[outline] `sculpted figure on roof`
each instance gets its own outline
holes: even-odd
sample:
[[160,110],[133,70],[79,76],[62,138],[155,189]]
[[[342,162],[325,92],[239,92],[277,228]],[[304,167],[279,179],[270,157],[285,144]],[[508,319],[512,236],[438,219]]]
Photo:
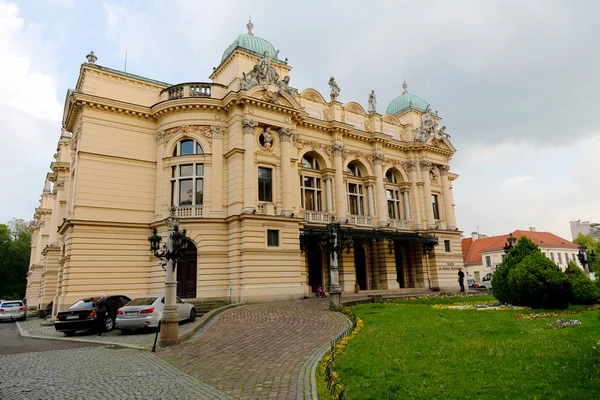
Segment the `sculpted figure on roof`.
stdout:
[[338,96],[341,90],[335,81],[335,78],[332,76],[329,81],[328,83],[331,89],[330,95],[331,97],[331,101],[336,101]]
[[371,90],[371,93],[369,94],[368,107],[368,112],[371,113],[376,113],[376,96],[374,90]]

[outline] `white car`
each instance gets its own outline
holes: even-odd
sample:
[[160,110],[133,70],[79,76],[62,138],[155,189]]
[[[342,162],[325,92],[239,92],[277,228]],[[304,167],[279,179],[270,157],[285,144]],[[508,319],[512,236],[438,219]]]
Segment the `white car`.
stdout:
[[[117,329],[124,333],[130,332],[135,329],[146,328],[155,328],[159,327],[164,308],[164,295],[151,295],[134,299],[119,309],[118,308],[115,323]],[[187,303],[177,297],[176,300],[179,321],[194,321],[196,317],[196,310],[193,304]]]
[[481,280],[478,287],[481,288],[491,289],[492,287],[492,273],[487,273]]
[[8,320],[12,321],[17,320],[24,321],[26,318],[26,307],[21,300],[16,300],[12,301],[10,300],[0,300],[0,320]]

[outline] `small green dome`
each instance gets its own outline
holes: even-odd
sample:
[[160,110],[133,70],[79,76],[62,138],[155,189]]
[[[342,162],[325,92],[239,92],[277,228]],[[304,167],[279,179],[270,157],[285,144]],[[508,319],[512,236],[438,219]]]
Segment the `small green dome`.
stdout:
[[387,108],[386,113],[391,114],[397,114],[404,111],[408,109],[412,109],[423,112],[427,109],[428,104],[425,100],[418,96],[407,92],[407,85],[405,81],[403,85],[404,92],[390,103]]
[[252,31],[253,25],[251,21],[247,24],[248,32],[240,34],[232,44],[227,48],[223,54],[221,62],[222,62],[238,47],[242,48],[247,51],[256,55],[263,55],[265,51],[266,51],[272,59],[277,59],[277,53],[274,47],[271,43],[264,39],[253,35]]

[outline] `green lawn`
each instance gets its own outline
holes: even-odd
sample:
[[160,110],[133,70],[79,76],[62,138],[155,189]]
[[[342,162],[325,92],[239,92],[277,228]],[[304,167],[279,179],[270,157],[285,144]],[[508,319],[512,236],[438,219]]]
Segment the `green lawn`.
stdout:
[[[560,399],[600,399],[600,351],[593,348],[600,339],[599,311],[587,310],[579,314],[540,319],[515,319],[512,315],[520,313],[540,313],[544,311],[489,311],[434,309],[431,304],[447,304],[455,302],[483,302],[493,300],[492,296],[475,298],[411,300],[355,306],[351,309],[364,323],[364,327],[349,343],[337,359],[337,371],[350,399]],[[546,324],[559,318],[578,319],[583,325],[561,329],[552,329]],[[326,391],[321,383],[319,394]],[[582,311],[582,306],[569,311]]]

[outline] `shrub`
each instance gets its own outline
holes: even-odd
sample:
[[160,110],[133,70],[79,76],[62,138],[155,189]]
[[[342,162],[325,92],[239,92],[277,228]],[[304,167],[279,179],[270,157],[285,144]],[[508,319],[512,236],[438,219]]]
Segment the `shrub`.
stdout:
[[516,245],[509,252],[506,256],[504,261],[500,264],[494,273],[492,279],[492,293],[501,303],[515,304],[516,298],[509,285],[508,279],[509,273],[514,268],[527,256],[534,252],[541,254],[537,245],[526,237],[521,237]]
[[508,281],[510,290],[514,295],[515,299],[514,304],[534,308],[567,308],[569,304],[570,288],[568,278],[559,268],[555,263],[550,260],[540,252],[534,252],[521,260],[508,274]]
[[582,269],[578,267],[575,263],[569,262],[565,273],[567,276],[570,283],[571,290],[570,297],[570,304],[595,304],[598,300],[600,296],[600,292],[598,286],[586,275]]

